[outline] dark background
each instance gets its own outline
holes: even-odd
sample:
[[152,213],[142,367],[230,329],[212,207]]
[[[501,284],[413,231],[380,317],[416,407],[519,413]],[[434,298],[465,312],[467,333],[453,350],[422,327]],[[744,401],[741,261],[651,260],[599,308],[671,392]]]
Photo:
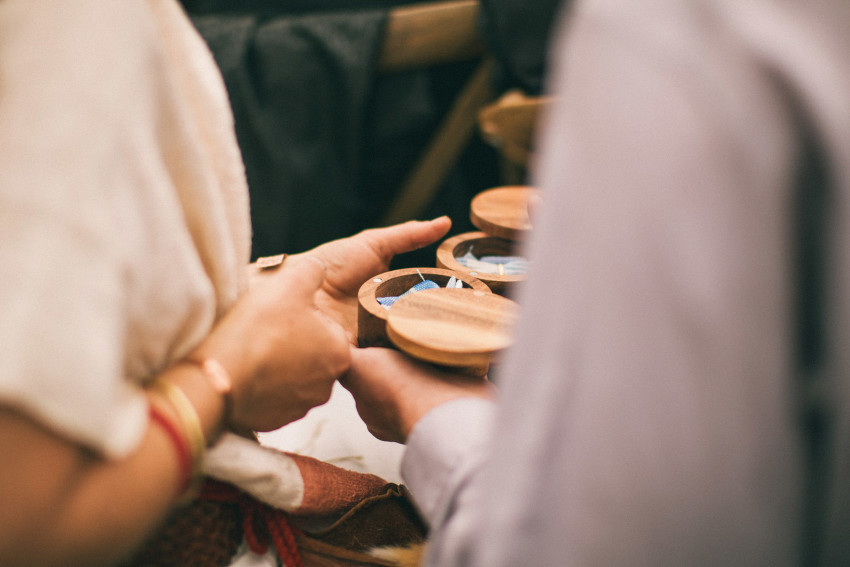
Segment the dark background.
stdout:
[[[182,0],[185,7],[211,49],[224,77],[233,109],[237,134],[249,184],[254,235],[252,257],[306,250],[324,242],[376,226],[462,86],[480,62],[476,60],[390,74],[377,72],[375,65],[389,8],[412,1],[350,0]],[[518,87],[533,95],[540,92],[549,27],[559,0],[530,2],[482,1],[480,32],[498,66],[493,79],[496,92]],[[469,202],[476,193],[500,184],[497,152],[475,135],[421,218],[448,214],[453,219],[453,234],[474,229],[469,221]],[[434,265],[435,246],[423,251],[404,255],[396,260],[394,267]]]

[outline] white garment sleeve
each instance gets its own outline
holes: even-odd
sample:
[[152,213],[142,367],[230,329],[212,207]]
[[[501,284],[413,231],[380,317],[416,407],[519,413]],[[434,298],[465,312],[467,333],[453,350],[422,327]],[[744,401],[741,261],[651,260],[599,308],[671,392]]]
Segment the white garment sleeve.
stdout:
[[126,455],[136,447],[147,427],[147,401],[140,385],[197,344],[243,288],[250,244],[246,186],[223,84],[211,56],[176,1],[117,3],[88,0],[58,3],[50,0],[11,0],[0,3],[0,404],[22,412],[60,435],[113,458]]
[[120,151],[135,140],[136,131],[119,128],[136,116],[148,117],[150,102],[150,77],[138,68],[151,32],[145,9],[98,9],[93,2],[66,4],[12,1],[0,6],[0,205],[0,403],[17,408],[63,436],[112,455],[124,454],[138,441],[147,423],[146,402],[138,387],[123,379],[127,308],[128,225],[123,224],[116,203],[138,188],[127,183],[141,159]]
[[431,528],[429,547],[431,555],[441,557],[461,557],[466,555],[471,535],[476,529],[477,508],[474,493],[468,490],[470,486],[480,482],[479,475],[489,452],[495,407],[492,401],[476,398],[464,398],[443,404],[427,413],[414,427],[407,442],[407,449],[402,464],[402,475],[421,513]]
[[465,454],[462,441],[449,449],[436,435],[463,436],[459,412],[444,416],[447,424],[425,423],[411,438],[413,455],[442,450],[444,459],[418,457],[420,480],[410,474],[411,490],[425,495],[424,509],[432,522],[430,564],[442,567],[542,565],[783,565],[795,562],[799,455],[788,361],[790,315],[787,201],[793,158],[787,113],[764,72],[745,56],[721,22],[706,17],[698,2],[590,2],[577,6],[566,57],[561,58],[555,85],[559,102],[546,120],[538,182],[543,194],[530,245],[531,272],[517,297],[522,309],[516,342],[494,380],[501,386],[501,401],[493,427],[493,444],[483,467],[477,449]]

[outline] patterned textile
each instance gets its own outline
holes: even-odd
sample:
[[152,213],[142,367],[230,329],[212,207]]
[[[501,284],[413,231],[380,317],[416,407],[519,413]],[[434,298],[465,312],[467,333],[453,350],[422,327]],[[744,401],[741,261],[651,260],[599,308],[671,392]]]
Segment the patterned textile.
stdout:
[[292,567],[326,565],[398,565],[395,560],[371,554],[372,549],[397,548],[419,548],[425,541],[425,527],[412,505],[404,488],[373,475],[350,471],[312,458],[261,448],[266,452],[273,452],[277,458],[294,463],[299,479],[281,491],[290,493],[277,496],[279,507],[273,506],[231,483],[208,477],[198,497],[186,506],[175,510],[165,524],[126,566],[131,567],[215,567],[229,565],[243,542],[255,553],[264,554],[271,545],[284,564]]

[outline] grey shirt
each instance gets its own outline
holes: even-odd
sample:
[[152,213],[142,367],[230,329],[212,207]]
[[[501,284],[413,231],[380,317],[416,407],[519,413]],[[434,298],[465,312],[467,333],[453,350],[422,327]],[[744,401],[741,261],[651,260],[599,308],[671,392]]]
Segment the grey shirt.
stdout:
[[692,0],[590,0],[573,6],[554,52],[556,65],[550,84],[559,101],[542,126],[536,181],[544,195],[528,250],[534,266],[518,297],[523,309],[516,342],[497,378],[501,388],[499,404],[464,399],[432,411],[412,431],[403,467],[405,479],[432,526],[430,565],[448,566],[587,565],[745,565],[846,564],[850,561],[848,441],[850,288],[850,3],[844,1]]

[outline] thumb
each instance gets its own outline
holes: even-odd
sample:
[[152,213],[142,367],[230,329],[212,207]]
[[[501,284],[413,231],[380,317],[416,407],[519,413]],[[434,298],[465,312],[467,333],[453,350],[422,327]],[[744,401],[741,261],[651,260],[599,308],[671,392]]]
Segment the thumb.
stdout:
[[314,256],[307,255],[299,258],[284,270],[281,272],[288,280],[287,284],[290,292],[295,299],[305,299],[312,300],[313,294],[317,291],[324,281],[326,270],[325,264],[321,259]]
[[446,235],[451,227],[451,219],[447,216],[442,216],[429,221],[408,221],[404,223],[371,230],[371,236],[376,249],[386,262],[394,256],[401,253],[412,251],[431,244]]

